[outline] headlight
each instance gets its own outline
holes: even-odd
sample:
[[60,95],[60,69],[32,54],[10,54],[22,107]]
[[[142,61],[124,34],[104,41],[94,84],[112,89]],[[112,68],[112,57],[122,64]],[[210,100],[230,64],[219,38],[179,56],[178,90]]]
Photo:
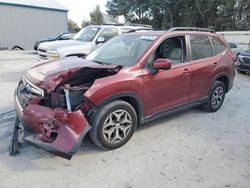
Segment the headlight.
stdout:
[[239,55],[238,58],[238,63],[240,66],[243,62],[243,60],[241,55]]
[[49,54],[58,55],[58,52],[55,50],[47,50],[48,55]]
[[29,81],[23,76],[22,81],[27,91],[29,92],[40,96],[43,97],[45,96],[45,93],[43,89],[36,86]]

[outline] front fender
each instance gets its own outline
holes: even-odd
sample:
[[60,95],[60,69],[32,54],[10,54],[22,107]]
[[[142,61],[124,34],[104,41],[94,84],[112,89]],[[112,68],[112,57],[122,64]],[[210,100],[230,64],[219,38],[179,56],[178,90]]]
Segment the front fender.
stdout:
[[122,93],[117,93],[113,95],[109,96],[104,99],[99,103],[97,104],[97,108],[100,108],[105,105],[115,100],[124,98],[128,98],[132,99],[135,103],[136,106],[134,107],[137,109],[135,109],[138,114],[138,118],[140,121],[140,123],[143,123],[144,121],[144,105],[142,97],[141,97],[137,94],[134,92],[120,92]]

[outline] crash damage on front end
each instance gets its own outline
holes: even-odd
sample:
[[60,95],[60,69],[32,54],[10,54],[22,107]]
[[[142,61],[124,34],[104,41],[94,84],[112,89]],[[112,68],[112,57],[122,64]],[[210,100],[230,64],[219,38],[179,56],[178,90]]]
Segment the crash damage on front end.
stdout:
[[[15,155],[18,151],[17,145],[18,141],[18,132],[20,122],[24,128],[24,141],[32,145],[67,159],[71,159],[73,154],[77,151],[84,137],[91,128],[90,122],[97,108],[84,94],[88,89],[94,85],[95,80],[118,73],[121,67],[114,65],[102,65],[87,61],[88,60],[69,58],[73,61],[78,61],[70,65],[65,66],[65,69],[55,67],[58,66],[63,67],[68,60],[61,60],[54,62],[49,62],[27,69],[15,92],[14,98],[17,115],[16,123],[14,129],[10,154]],[[54,71],[52,67],[46,71],[47,75],[43,75],[44,69],[48,65],[54,66]]]

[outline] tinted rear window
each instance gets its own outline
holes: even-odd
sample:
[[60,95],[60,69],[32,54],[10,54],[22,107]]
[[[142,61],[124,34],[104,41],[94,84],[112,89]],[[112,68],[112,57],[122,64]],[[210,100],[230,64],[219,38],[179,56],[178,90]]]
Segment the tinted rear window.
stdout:
[[118,32],[116,28],[107,28],[105,29],[100,33],[99,37],[104,37],[106,41],[107,40],[108,40],[118,35]]
[[213,46],[214,51],[214,55],[216,55],[224,51],[225,50],[225,46],[224,45],[220,40],[215,37],[212,37],[211,39]]
[[190,36],[191,50],[192,60],[203,59],[203,58],[207,58],[212,56],[212,50],[210,42],[208,37],[206,36]]

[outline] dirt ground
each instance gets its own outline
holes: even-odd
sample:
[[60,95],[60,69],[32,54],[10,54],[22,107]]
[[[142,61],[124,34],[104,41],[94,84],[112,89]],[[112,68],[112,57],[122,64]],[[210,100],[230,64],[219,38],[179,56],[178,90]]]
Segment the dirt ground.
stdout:
[[218,188],[228,187],[239,188],[250,188],[250,84],[250,75],[236,75],[234,87],[227,95],[222,107],[217,113],[206,113],[198,108],[140,126],[128,143],[119,149],[111,151],[103,151],[97,148],[87,137],[76,155],[69,161],[35,148],[26,144],[22,144],[21,153],[14,157],[10,157],[8,152],[15,116],[13,101],[13,92],[26,66],[36,62],[37,55],[32,52],[22,51],[13,52],[7,51],[0,51],[0,174],[0,188],[25,187],[61,187],[94,187],[108,188],[115,187],[134,188],[138,187],[153,188],[171,187],[175,188]]

